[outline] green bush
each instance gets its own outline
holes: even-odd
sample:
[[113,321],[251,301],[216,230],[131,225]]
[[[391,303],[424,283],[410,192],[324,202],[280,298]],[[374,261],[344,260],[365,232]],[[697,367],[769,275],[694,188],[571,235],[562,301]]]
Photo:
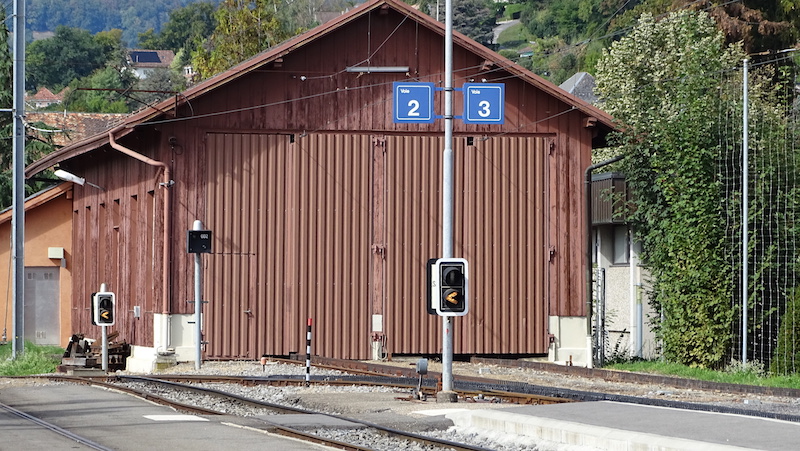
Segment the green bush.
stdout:
[[787,296],[787,303],[786,310],[782,316],[778,335],[778,339],[774,354],[770,366],[771,372],[776,375],[786,375],[795,373],[798,369],[797,364],[800,360],[800,287],[794,290],[791,296]]

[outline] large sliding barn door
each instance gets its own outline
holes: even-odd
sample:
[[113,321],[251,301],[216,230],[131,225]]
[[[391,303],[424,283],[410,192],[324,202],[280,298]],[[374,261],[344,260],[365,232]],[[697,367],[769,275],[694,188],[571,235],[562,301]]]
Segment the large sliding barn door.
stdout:
[[206,312],[203,328],[207,344],[207,357],[212,359],[255,358],[263,354],[280,355],[305,351],[306,326],[308,318],[314,318],[313,353],[344,358],[364,358],[368,349],[369,205],[369,137],[345,135],[308,135],[303,137],[288,135],[208,133],[207,138],[207,227],[214,232],[214,253],[210,255],[205,288]]
[[[470,310],[467,316],[454,319],[454,353],[459,354],[546,354],[548,346],[548,285],[549,281],[548,238],[550,184],[547,177],[552,137],[497,137],[485,139],[458,137],[453,144],[455,155],[454,256],[467,258],[470,265]],[[402,354],[441,353],[441,318],[425,313],[425,263],[428,258],[439,256],[441,236],[441,159],[443,139],[439,137],[387,136],[386,149],[386,220],[387,291],[385,314],[389,352]]]
[[[385,338],[386,350],[396,354],[424,354],[441,352],[441,321],[425,312],[425,262],[439,253],[441,236],[441,137],[429,137],[311,134],[306,136],[212,133],[207,135],[208,163],[207,227],[214,231],[214,253],[208,257],[204,330],[209,358],[255,358],[263,354],[304,353],[307,319],[314,318],[313,354],[342,358],[370,358],[373,330]],[[455,251],[470,260],[472,305],[468,315],[455,321],[455,352],[467,354],[530,354],[547,352],[550,185],[548,181],[551,138],[502,137],[479,140],[456,139],[454,146],[456,153]]]

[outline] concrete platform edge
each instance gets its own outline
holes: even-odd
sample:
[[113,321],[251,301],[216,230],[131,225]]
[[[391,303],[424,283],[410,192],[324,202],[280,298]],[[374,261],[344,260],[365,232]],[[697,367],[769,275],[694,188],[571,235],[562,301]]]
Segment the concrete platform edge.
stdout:
[[556,444],[589,447],[597,449],[630,451],[637,450],[682,451],[742,451],[748,448],[663,436],[653,434],[616,429],[533,416],[509,413],[498,410],[469,410],[449,413],[445,415],[458,428],[486,431],[491,433],[508,434],[530,437]]

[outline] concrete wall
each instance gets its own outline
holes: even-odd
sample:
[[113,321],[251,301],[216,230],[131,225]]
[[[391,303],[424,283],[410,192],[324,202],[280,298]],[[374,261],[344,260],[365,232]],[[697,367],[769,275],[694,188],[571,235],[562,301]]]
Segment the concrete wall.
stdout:
[[[24,255],[25,267],[49,267],[58,268],[59,280],[59,298],[52,301],[58,303],[60,331],[58,345],[66,347],[72,334],[80,331],[73,331],[71,321],[71,290],[72,282],[71,263],[73,255],[72,242],[72,183],[64,183],[26,201],[25,206]],[[0,325],[6,333],[8,342],[13,339],[13,313],[14,302],[12,289],[11,236],[12,232],[11,211],[7,210],[0,215],[0,275],[0,321]],[[48,248],[63,248],[64,260],[49,258]],[[86,305],[87,310],[89,305],[87,298]]]

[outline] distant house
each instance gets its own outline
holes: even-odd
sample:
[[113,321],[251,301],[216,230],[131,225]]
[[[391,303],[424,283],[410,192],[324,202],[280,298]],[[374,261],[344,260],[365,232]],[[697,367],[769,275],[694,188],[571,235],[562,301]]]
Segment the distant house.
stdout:
[[593,76],[586,72],[578,72],[572,76],[561,84],[559,87],[564,90],[591,104],[597,103],[598,98],[594,91],[595,87],[595,80]]
[[26,101],[31,108],[36,109],[46,108],[51,105],[62,103],[64,98],[64,91],[62,90],[59,94],[55,94],[46,87],[41,87],[34,95],[27,97]]
[[128,61],[132,69],[138,78],[143,79],[148,77],[156,69],[162,68],[169,69],[175,57],[174,51],[168,50],[150,50],[134,49],[128,51]]

